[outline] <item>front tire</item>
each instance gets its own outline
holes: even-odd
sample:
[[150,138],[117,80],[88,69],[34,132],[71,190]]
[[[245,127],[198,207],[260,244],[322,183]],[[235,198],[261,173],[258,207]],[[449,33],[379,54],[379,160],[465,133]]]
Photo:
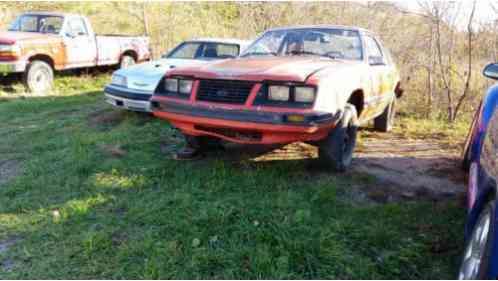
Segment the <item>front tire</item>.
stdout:
[[358,127],[357,114],[355,107],[349,104],[345,108],[344,114],[334,129],[332,129],[328,136],[319,144],[319,160],[323,166],[337,172],[345,172],[351,165],[353,152],[356,144],[357,132]]
[[462,280],[483,279],[491,279],[487,275],[489,260],[494,241],[494,234],[495,228],[494,221],[495,207],[495,202],[492,201],[486,205],[480,214],[469,238],[466,244],[464,253],[459,271],[458,279]]
[[45,93],[49,91],[53,88],[53,83],[54,75],[52,67],[47,63],[43,61],[32,61],[27,67],[26,71],[24,73],[23,81],[28,91],[32,93]]
[[382,132],[387,132],[391,131],[394,124],[394,119],[396,111],[395,112],[396,97],[394,97],[392,101],[387,105],[382,114],[375,118],[374,121],[374,126],[375,130]]

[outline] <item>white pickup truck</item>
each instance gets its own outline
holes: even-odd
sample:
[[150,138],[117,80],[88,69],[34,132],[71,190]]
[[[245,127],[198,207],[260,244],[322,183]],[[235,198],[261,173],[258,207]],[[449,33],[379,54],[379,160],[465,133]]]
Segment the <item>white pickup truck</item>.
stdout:
[[46,92],[52,88],[54,71],[79,68],[109,65],[116,65],[122,67],[126,67],[137,62],[148,61],[150,57],[149,38],[140,36],[136,37],[119,35],[96,35],[88,19],[84,16],[72,14],[37,12],[29,12],[18,16],[7,32],[0,32],[0,74],[17,73],[23,73],[24,82],[28,90],[32,92]]

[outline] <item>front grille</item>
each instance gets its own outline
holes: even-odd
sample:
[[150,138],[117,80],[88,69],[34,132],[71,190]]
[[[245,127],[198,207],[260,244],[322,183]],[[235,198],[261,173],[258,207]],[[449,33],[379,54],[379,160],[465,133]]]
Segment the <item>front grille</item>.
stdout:
[[223,103],[238,104],[244,104],[249,96],[251,90],[255,83],[253,82],[241,81],[219,80],[200,80],[199,89],[197,95],[197,100]]

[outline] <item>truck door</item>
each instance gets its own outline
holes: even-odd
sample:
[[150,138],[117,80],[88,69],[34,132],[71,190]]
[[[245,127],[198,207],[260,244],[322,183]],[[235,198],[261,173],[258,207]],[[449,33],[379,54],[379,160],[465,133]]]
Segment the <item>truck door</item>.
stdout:
[[66,23],[64,35],[64,41],[66,48],[67,64],[69,69],[70,68],[92,66],[96,65],[97,48],[95,40],[95,36],[91,34],[83,18],[79,17],[70,17]]
[[371,82],[371,93],[365,102],[374,115],[381,113],[388,101],[388,92],[390,91],[387,86],[388,82],[387,79],[388,67],[387,62],[380,45],[375,38],[367,34],[364,38],[365,38],[366,53],[369,66],[369,70]]

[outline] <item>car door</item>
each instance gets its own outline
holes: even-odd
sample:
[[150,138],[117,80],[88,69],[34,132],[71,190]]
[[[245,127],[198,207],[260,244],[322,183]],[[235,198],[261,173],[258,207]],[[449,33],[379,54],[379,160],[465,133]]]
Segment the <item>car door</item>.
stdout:
[[68,68],[91,66],[95,66],[96,62],[97,49],[94,36],[89,31],[83,18],[79,17],[72,17],[67,20],[65,27],[63,36],[66,49],[67,64]]
[[498,174],[498,111],[495,103],[494,107],[494,111],[492,116],[488,123],[488,127],[485,134],[480,160],[480,165],[482,166],[485,176],[487,182],[495,187]]
[[366,52],[369,68],[369,74],[371,82],[370,95],[365,100],[368,110],[371,115],[377,115],[381,113],[388,101],[386,95],[390,91],[387,86],[388,61],[384,54],[381,46],[373,36],[368,34],[364,36]]

